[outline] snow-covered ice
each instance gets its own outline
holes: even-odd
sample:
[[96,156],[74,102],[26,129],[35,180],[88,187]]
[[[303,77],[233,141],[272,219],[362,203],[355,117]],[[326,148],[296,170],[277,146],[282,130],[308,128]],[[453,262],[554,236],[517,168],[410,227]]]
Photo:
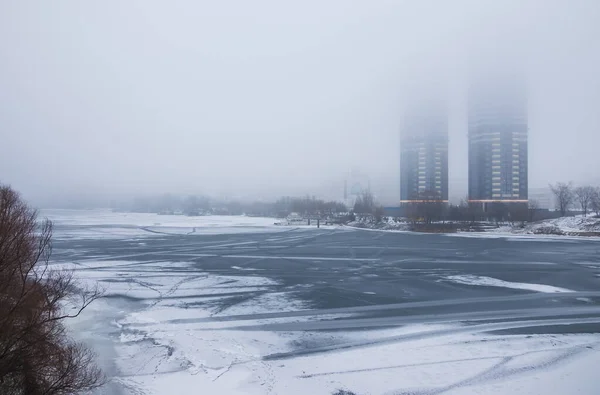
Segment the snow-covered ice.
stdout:
[[[270,247],[308,241],[315,230],[303,230],[301,235],[268,234],[260,252],[231,252],[238,248],[250,248],[251,242],[212,241],[206,244],[200,237],[193,249],[173,251],[181,260],[146,260],[144,252],[95,253],[73,262],[75,273],[80,282],[104,286],[107,297],[95,303],[69,325],[79,338],[96,346],[102,366],[113,379],[103,394],[147,395],[180,394],[329,395],[342,388],[359,395],[432,394],[467,395],[535,394],[554,395],[574,394],[595,395],[600,393],[596,378],[600,355],[600,338],[593,334],[557,334],[507,335],[497,331],[540,325],[526,320],[493,323],[477,322],[466,323],[428,313],[428,322],[374,326],[370,329],[359,325],[333,330],[300,329],[303,324],[324,323],[367,322],[369,309],[342,312],[313,310],[307,302],[296,297],[295,289],[310,289],[311,283],[283,289],[280,281],[267,276],[267,270],[244,266],[247,260],[261,259],[285,269],[290,260],[302,266],[309,260],[348,269],[339,276],[344,280],[361,279],[354,274],[368,264],[377,264],[381,258],[377,250],[367,258],[349,257],[336,253],[334,244],[323,248],[332,253],[325,256],[291,254]],[[92,229],[107,229],[111,237],[124,239],[149,234],[141,227],[152,226],[176,235],[174,229],[194,229],[199,234],[210,228],[215,232],[282,232],[270,219],[226,218],[172,218],[103,213],[71,218],[69,213],[55,219],[75,240],[97,237]],[[513,288],[542,293],[556,293],[555,299],[572,290],[549,285],[506,281],[481,275],[452,275],[434,268],[428,270],[399,267],[406,259],[402,257],[393,263],[401,270],[418,270],[441,281],[481,287]],[[219,257],[232,274],[217,274],[196,265],[194,260]],[[577,295],[577,303],[591,311],[595,308],[590,297]],[[380,297],[379,289],[364,288],[359,291],[364,297]],[[563,321],[548,319],[543,325],[565,325]],[[115,229],[130,229],[140,234],[114,233]],[[436,300],[422,302],[421,308],[435,307]],[[388,249],[402,255],[402,248],[391,245]],[[200,251],[205,244],[211,247],[209,254]],[[585,318],[582,323],[597,323],[594,318]],[[377,274],[365,273],[364,277],[377,278]],[[368,245],[356,249],[369,253]],[[277,325],[287,325],[285,330],[277,329]]]
[[146,213],[128,213],[114,212],[105,209],[85,210],[67,210],[53,209],[40,211],[40,217],[49,217],[60,230],[54,236],[63,239],[120,239],[128,237],[139,238],[145,236],[168,235],[201,235],[258,232],[274,232],[287,230],[276,226],[273,218],[237,216],[199,216],[165,215]]
[[[124,309],[118,306],[103,305],[102,315],[113,315],[120,334],[114,344],[114,361],[117,372],[113,380],[127,393],[138,394],[206,393],[225,394],[274,394],[299,395],[308,393],[328,395],[339,389],[346,389],[358,394],[473,394],[545,394],[560,395],[572,388],[589,395],[595,394],[594,368],[600,361],[600,339],[592,335],[575,335],[558,338],[553,335],[523,336],[502,336],[471,331],[452,324],[413,325],[379,330],[343,332],[295,332],[245,331],[238,321],[220,321],[213,318],[262,313],[300,310],[308,308],[287,293],[267,293],[222,311],[220,290],[234,291],[265,288],[273,284],[272,280],[260,277],[215,276],[205,273],[183,276],[161,275],[161,265],[144,266],[144,271],[128,274],[119,262],[109,271],[106,262],[99,262],[97,273],[92,263],[78,271],[78,276],[103,283],[111,294],[120,292],[147,299],[137,308]],[[563,292],[567,290],[542,285],[513,283],[482,277],[449,276],[448,280],[470,284],[510,287],[545,292]],[[295,343],[340,344],[339,349],[293,357]],[[312,319],[308,317],[244,320],[244,325]],[[574,363],[567,375],[559,368],[566,363]],[[132,280],[116,286],[113,280],[125,278]],[[189,298],[193,293],[207,295],[197,299]],[[85,313],[98,314],[97,310]],[[355,344],[348,348],[343,344]]]

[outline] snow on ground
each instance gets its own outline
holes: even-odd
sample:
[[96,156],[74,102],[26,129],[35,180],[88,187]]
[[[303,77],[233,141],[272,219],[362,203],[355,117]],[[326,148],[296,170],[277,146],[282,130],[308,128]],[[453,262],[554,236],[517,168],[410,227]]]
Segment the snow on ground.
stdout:
[[[554,238],[561,237],[568,237],[593,236],[599,236],[593,233],[600,233],[600,219],[590,215],[586,217],[582,215],[577,215],[533,222],[522,226],[520,224],[510,225],[490,226],[484,233],[478,232],[472,234],[475,238],[483,234],[489,235],[489,237],[500,237],[509,235],[513,236],[517,235],[522,236],[537,237],[542,236]],[[459,235],[468,236],[470,233],[459,233]]]
[[451,276],[447,276],[446,279],[457,283],[468,285],[481,286],[502,287],[516,289],[529,290],[537,292],[549,293],[566,292],[573,292],[572,290],[548,285],[527,283],[511,282],[506,281],[489,277],[472,275],[455,275]]
[[[548,234],[529,234],[518,232],[513,232],[512,228],[503,228],[507,230],[490,230],[482,232],[461,232],[444,234],[444,236],[451,237],[471,238],[490,239],[500,239],[500,238],[512,241],[529,241],[534,240],[538,242],[547,242],[554,243],[558,242],[565,243],[575,243],[582,238],[579,236],[552,235]],[[600,238],[586,237],[586,240],[600,241]]]
[[554,229],[565,234],[583,232],[600,232],[600,218],[593,218],[593,216],[589,216],[585,217],[581,215],[573,216],[547,220],[537,222],[527,225],[522,231],[525,233],[540,233],[538,232],[547,233],[543,231]]
[[410,231],[410,224],[404,220],[396,220],[396,218],[390,217],[384,217],[381,223],[375,223],[372,218],[359,218],[355,221],[351,222],[346,225],[349,227],[358,228],[366,230],[394,231]]
[[[519,224],[512,225],[504,224],[496,225],[492,223],[483,223],[485,230],[474,232],[459,231],[455,233],[449,233],[447,234],[462,237],[483,237],[494,238],[510,236],[545,237],[561,237],[600,236],[600,218],[596,218],[592,215],[586,216],[579,215],[539,221],[523,226]],[[383,221],[379,223],[375,223],[372,218],[360,218],[353,222],[347,224],[348,227],[357,228],[365,230],[397,232],[401,231],[411,231],[411,225],[406,220],[389,217],[384,217]]]

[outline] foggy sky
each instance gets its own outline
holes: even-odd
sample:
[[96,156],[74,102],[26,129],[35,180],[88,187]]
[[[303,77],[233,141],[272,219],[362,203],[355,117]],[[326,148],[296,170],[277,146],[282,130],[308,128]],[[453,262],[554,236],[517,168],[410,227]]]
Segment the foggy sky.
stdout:
[[353,167],[370,176],[372,189],[385,204],[399,200],[399,144],[403,110],[411,101],[410,92],[422,82],[427,94],[439,95],[448,101],[450,140],[450,197],[466,196],[467,165],[466,85],[470,61],[479,58],[500,69],[506,60],[499,55],[507,48],[519,49],[528,73],[529,109],[529,188],[542,187],[557,180],[600,183],[600,23],[600,1],[580,0],[328,1],[233,0],[217,1],[6,1],[0,1],[0,182],[9,183],[33,200],[56,199],[72,193],[117,196],[152,193],[202,193],[219,196],[319,195],[342,199],[344,178]]

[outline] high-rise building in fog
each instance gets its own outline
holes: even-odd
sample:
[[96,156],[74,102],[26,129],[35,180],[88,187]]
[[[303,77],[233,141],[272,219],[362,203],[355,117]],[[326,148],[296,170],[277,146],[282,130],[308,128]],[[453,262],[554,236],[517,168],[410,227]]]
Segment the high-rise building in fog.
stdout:
[[401,159],[400,170],[401,176],[400,189],[401,203],[409,203],[425,199],[429,200],[433,199],[443,201],[448,201],[448,127],[446,110],[439,106],[433,105],[429,107],[425,105],[419,108],[409,108],[406,112],[401,132]]
[[468,127],[469,153],[468,175],[469,179],[469,201],[485,203],[504,202],[526,202],[528,198],[528,151],[527,134],[528,130],[527,111],[527,95],[522,75],[505,73],[501,74],[480,74],[473,78],[469,87],[468,110],[469,114]]

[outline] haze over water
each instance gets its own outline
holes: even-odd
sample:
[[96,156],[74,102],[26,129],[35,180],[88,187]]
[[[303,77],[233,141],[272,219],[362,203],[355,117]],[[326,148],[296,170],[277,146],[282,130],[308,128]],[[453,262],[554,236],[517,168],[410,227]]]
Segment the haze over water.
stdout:
[[[470,62],[485,59],[492,69],[517,60],[527,66],[529,91],[529,154],[530,187],[543,187],[554,181],[597,182],[600,90],[599,2],[592,0],[560,1],[377,1],[373,2],[311,1],[294,4],[271,1],[179,2],[148,1],[1,3],[0,10],[0,119],[2,138],[0,161],[3,182],[10,183],[39,205],[54,205],[67,199],[116,198],[170,192],[258,198],[308,194],[340,199],[349,169],[358,169],[369,176],[374,193],[385,203],[396,203],[399,196],[399,133],[405,107],[414,99],[414,90],[447,98],[450,124],[450,194],[455,200],[466,195],[467,165],[465,89]],[[507,48],[519,54],[516,60],[504,57]]]

